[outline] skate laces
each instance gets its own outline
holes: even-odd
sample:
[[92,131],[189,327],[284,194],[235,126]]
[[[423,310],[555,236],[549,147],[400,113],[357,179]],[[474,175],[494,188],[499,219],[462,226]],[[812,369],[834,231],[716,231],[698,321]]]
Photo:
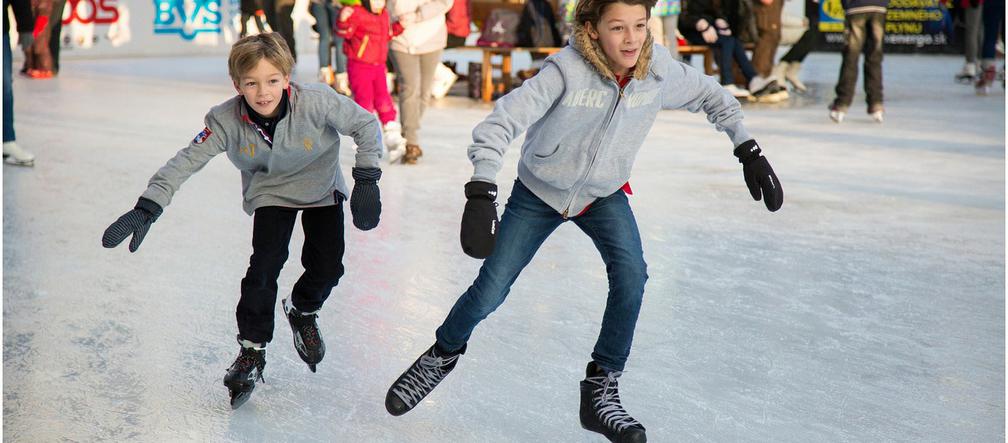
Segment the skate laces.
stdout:
[[263,374],[265,363],[264,359],[260,358],[258,353],[255,349],[243,347],[233,366],[237,366],[237,368],[243,372],[248,372],[254,365],[258,370],[257,380],[264,381]]
[[414,405],[435,387],[449,372],[446,368],[455,362],[461,354],[454,355],[447,358],[436,356],[433,350],[428,354],[422,355],[417,363],[407,373],[402,381],[393,391],[402,400],[410,406]]
[[317,318],[317,314],[309,314],[303,313],[294,309],[291,313],[292,321],[297,327],[299,329],[302,340],[306,346],[318,346],[321,342],[319,331],[315,319]]
[[585,380],[597,386],[593,391],[592,400],[599,416],[605,426],[612,428],[619,432],[626,428],[636,426],[643,427],[640,423],[628,414],[623,408],[620,401],[617,378],[623,373],[620,371],[613,371],[601,376],[587,377]]

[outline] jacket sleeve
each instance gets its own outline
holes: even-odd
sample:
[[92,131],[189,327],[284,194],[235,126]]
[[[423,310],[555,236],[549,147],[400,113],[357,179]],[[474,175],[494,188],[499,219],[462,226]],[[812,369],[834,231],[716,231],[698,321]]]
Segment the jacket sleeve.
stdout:
[[501,167],[503,155],[511,142],[547,113],[563,95],[565,90],[565,82],[559,68],[554,63],[545,63],[541,71],[517,88],[498,100],[491,114],[474,128],[472,132],[473,141],[468,150],[468,157],[475,167],[472,180],[495,183],[495,178]]
[[429,0],[420,4],[415,11],[417,15],[417,21],[423,21],[440,16],[444,16],[451,8],[453,4],[453,0]]
[[326,119],[328,125],[335,129],[340,134],[352,137],[357,146],[355,166],[365,168],[378,168],[382,150],[382,143],[381,126],[375,115],[365,110],[351,99],[336,92],[330,88],[326,88],[330,104]]
[[141,196],[157,203],[163,208],[169,205],[174,195],[188,178],[200,170],[216,155],[226,150],[227,142],[223,129],[212,113],[208,113],[204,120],[206,128],[194,138],[187,147],[181,150],[152,176],[145,191]]
[[[10,4],[11,4],[17,24],[16,28],[18,33],[32,32],[34,25],[34,20],[29,0],[12,0]],[[4,15],[8,12],[4,11]]]
[[680,18],[680,29],[696,30],[696,24],[701,19],[705,19],[712,25],[716,18],[716,14],[710,0],[691,0],[687,2]]
[[[348,38],[352,37],[356,27],[356,20],[355,13],[351,13],[351,15],[345,20],[341,20],[337,17],[335,29],[337,34],[344,38]],[[343,8],[352,8],[347,6]],[[340,12],[342,13],[342,9]]]
[[752,138],[744,127],[742,121],[744,117],[741,106],[737,100],[711,76],[707,76],[691,66],[673,60],[665,81],[665,88],[663,92],[663,109],[685,109],[693,113],[703,111],[706,115],[709,122],[713,123],[718,131],[726,133],[733,143],[733,148]]

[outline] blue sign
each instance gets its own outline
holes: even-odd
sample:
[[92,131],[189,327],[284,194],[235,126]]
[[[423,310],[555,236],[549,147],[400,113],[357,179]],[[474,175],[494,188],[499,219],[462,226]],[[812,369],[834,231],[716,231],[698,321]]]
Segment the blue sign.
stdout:
[[153,29],[155,34],[177,34],[186,40],[193,40],[199,33],[209,33],[220,34],[222,30],[221,0],[154,0],[155,9]]

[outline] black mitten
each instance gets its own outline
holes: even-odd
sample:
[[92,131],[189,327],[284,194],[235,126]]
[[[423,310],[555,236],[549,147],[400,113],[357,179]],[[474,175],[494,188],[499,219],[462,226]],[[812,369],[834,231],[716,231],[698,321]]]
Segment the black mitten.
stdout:
[[354,226],[361,230],[369,230],[374,228],[378,225],[381,211],[380,192],[377,183],[381,176],[381,170],[377,168],[360,168],[354,167],[351,172],[355,182],[350,201],[350,205]]
[[491,183],[476,181],[471,181],[465,185],[465,193],[467,200],[462,218],[460,235],[462,248],[465,253],[473,258],[482,259],[487,258],[493,251],[495,244],[495,239],[498,226],[498,218],[495,201],[497,194],[497,186]]
[[754,200],[759,201],[762,197],[767,208],[772,212],[778,210],[782,205],[784,197],[780,183],[778,179],[766,158],[761,155],[761,150],[755,140],[749,140],[734,149],[734,155],[739,158],[739,162],[743,165],[743,171],[745,182]]
[[129,252],[135,252],[139,247],[150,227],[163,212],[163,208],[153,201],[140,197],[134,209],[121,216],[105,230],[102,239],[103,248],[113,248],[119,244],[129,235],[133,235],[129,248]]

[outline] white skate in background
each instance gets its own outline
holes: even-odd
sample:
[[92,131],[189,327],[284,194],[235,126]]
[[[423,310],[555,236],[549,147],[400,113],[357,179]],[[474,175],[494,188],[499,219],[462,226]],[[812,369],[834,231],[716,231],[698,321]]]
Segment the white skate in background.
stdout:
[[393,120],[385,124],[383,128],[383,140],[387,153],[386,157],[390,163],[395,163],[401,159],[406,150],[406,141],[401,132],[402,128],[399,122]]

